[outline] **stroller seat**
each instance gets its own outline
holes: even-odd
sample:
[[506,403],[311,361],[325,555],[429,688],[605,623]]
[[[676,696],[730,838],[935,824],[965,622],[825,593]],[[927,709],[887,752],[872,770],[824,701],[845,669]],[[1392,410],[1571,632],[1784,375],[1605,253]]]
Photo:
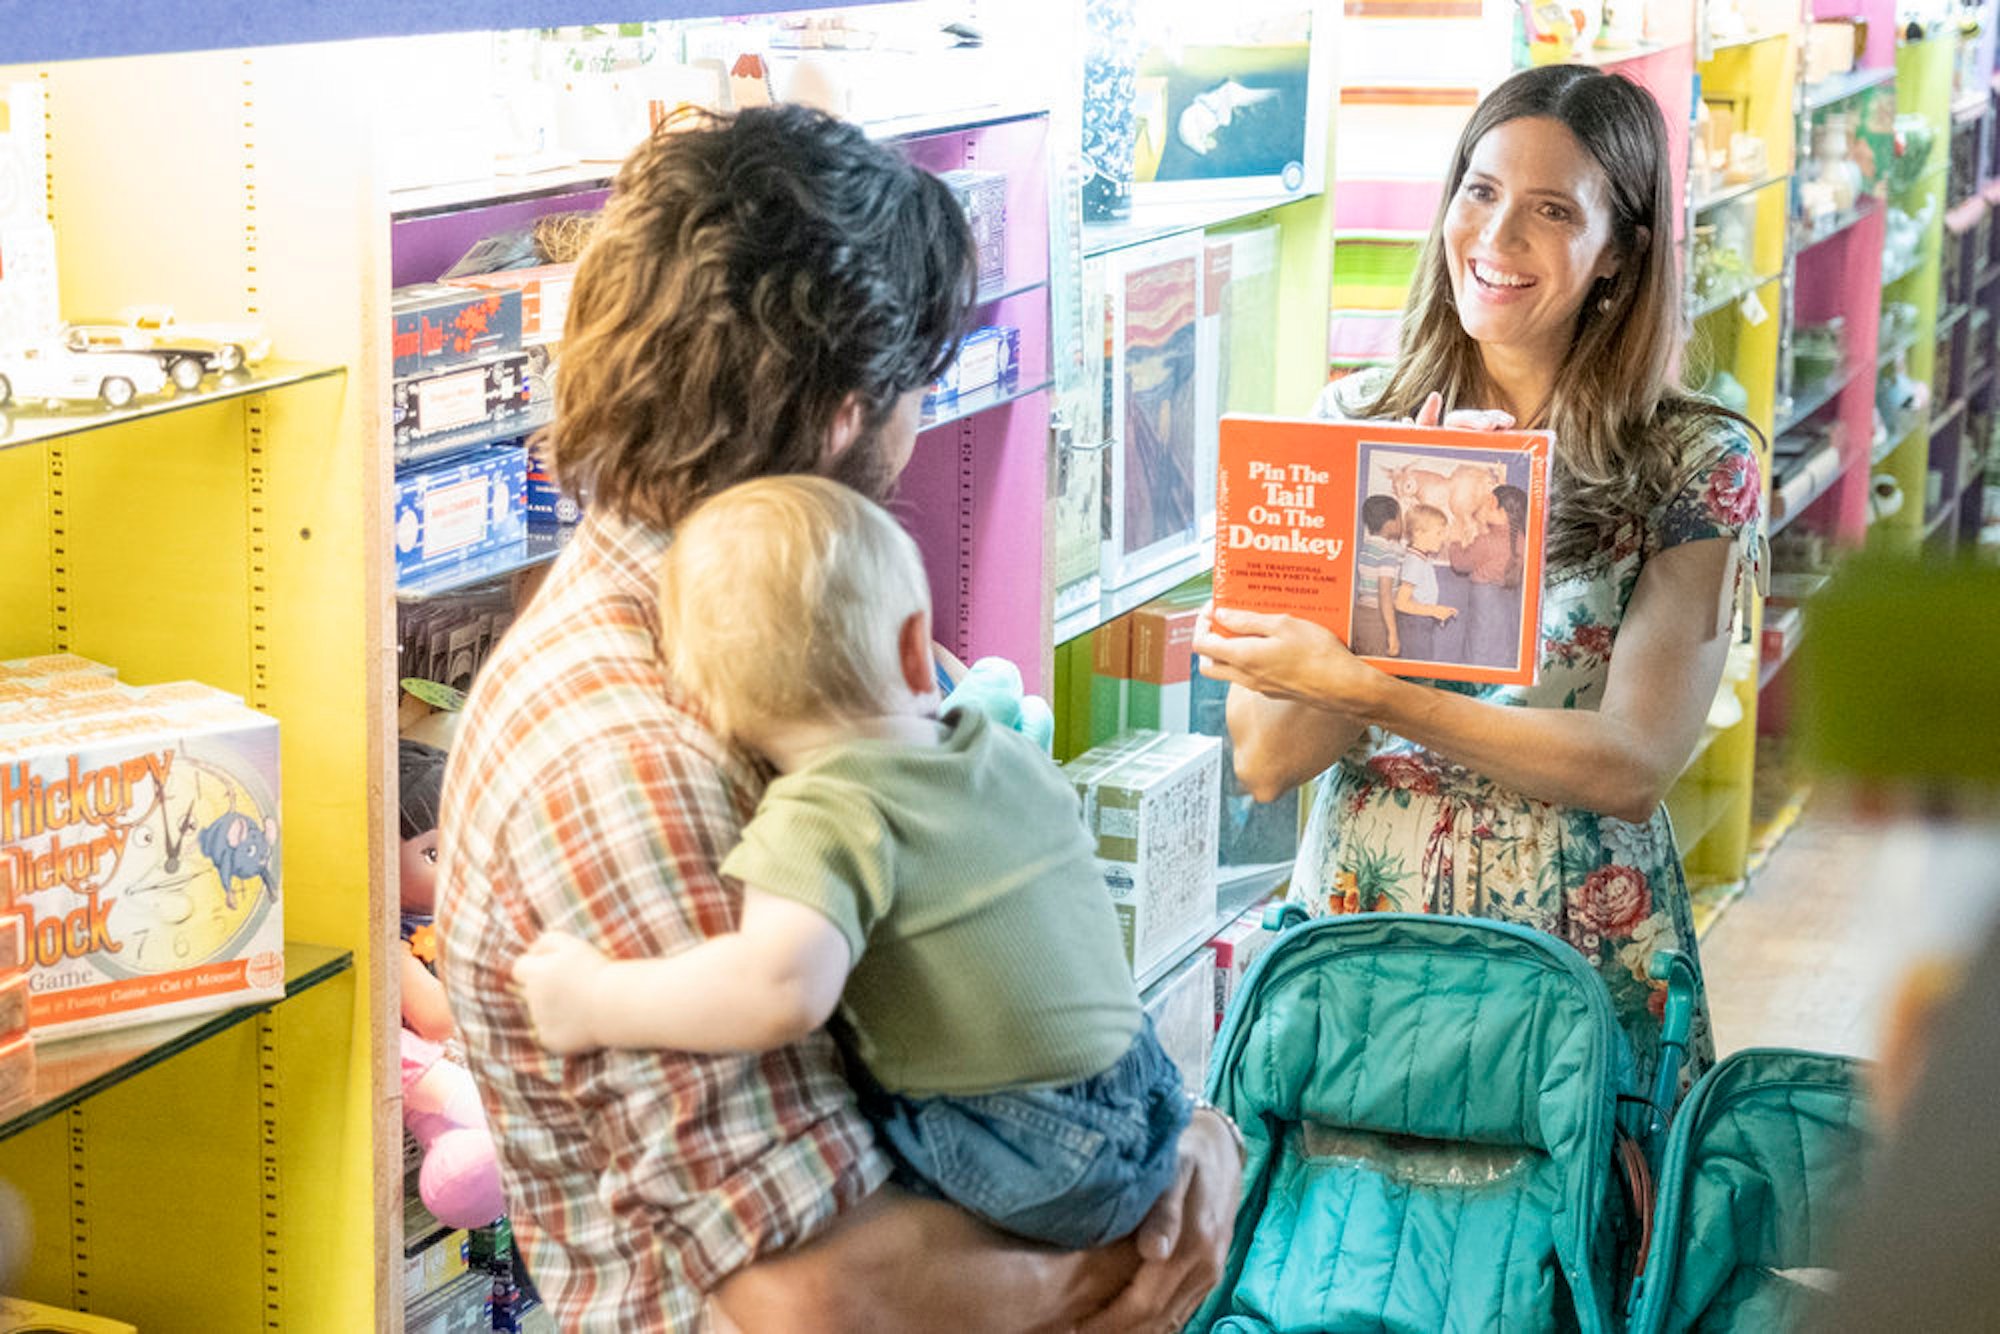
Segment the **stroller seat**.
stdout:
[[1720,1063],[1690,1090],[1667,1143],[1655,1232],[1660,1239],[1634,1298],[1633,1331],[1780,1331],[1800,1326],[1821,1307],[1830,1279],[1838,1225],[1857,1188],[1870,1136],[1858,1062],[1842,1056],[1775,1049],[1747,1049]]
[[1630,1086],[1632,1059],[1600,981],[1573,948],[1536,932],[1490,921],[1384,914],[1325,919],[1287,930],[1253,969],[1225,1025],[1211,1069],[1209,1098],[1239,1121],[1249,1147],[1244,1200],[1221,1283],[1192,1326],[1232,1334],[1304,1334],[1308,1331],[1515,1331],[1611,1328],[1618,1200],[1612,1143],[1618,1096]]

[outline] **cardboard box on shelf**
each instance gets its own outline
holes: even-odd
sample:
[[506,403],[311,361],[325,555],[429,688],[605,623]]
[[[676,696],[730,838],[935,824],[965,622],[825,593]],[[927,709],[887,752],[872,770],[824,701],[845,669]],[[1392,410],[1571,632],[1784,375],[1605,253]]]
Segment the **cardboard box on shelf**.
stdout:
[[1233,997],[1252,964],[1277,937],[1277,933],[1264,929],[1262,922],[1265,905],[1260,903],[1253,906],[1234,919],[1208,943],[1215,961],[1213,1009],[1215,1027],[1219,1029]]
[[0,979],[0,1044],[27,1032],[29,1025],[29,979],[26,971],[17,969]]
[[532,530],[542,531],[562,528],[580,521],[583,512],[577,500],[563,490],[531,444],[528,449],[525,489],[525,512],[527,525]]
[[492,1277],[483,1273],[469,1272],[408,1306],[405,1313],[404,1334],[491,1334],[493,1328]]
[[547,405],[539,401],[527,352],[510,352],[484,361],[395,382],[392,394],[393,441],[397,463],[402,465],[487,442],[509,434],[526,434]]
[[1120,617],[1097,628],[1091,636],[1088,739],[1085,749],[1104,744],[1128,729],[1131,663],[1131,621],[1125,617]]
[[965,213],[973,236],[978,273],[977,286],[980,293],[994,293],[1003,289],[1006,277],[1005,257],[1007,176],[1005,172],[968,169],[942,172],[939,178],[951,191]]
[[1019,329],[1009,326],[985,326],[967,335],[957,357],[925,394],[923,410],[929,413],[951,405],[958,397],[997,385],[1009,385],[1017,379],[1019,371]]
[[0,732],[0,901],[19,914],[22,946],[30,971],[28,1013],[37,1039],[97,1031],[278,998],[285,988],[281,906],[278,723],[219,694],[212,702],[49,722],[38,729]]
[[28,956],[24,914],[17,912],[0,912],[0,976],[25,967],[30,961]]
[[405,1303],[412,1303],[444,1287],[469,1270],[469,1239],[466,1230],[461,1229],[427,1237],[413,1250],[406,1249],[403,1270]]
[[26,1033],[0,1044],[0,1112],[8,1109],[30,1096],[34,1092],[36,1063],[32,1033]]
[[77,655],[68,653],[54,653],[4,661],[0,661],[0,679],[41,679],[64,676],[79,676],[115,679],[116,673],[111,667]]
[[525,505],[527,455],[522,445],[509,443],[402,471],[396,478],[394,566],[399,580],[419,577],[482,555],[527,536]]
[[1135,977],[1143,976],[1212,925],[1216,913],[1219,745],[1213,738],[1140,731],[1125,734],[1078,757],[1064,768],[1082,801],[1086,826],[1096,843],[1098,863],[1123,928],[1128,959]]
[[1192,648],[1197,620],[1211,593],[1205,579],[1145,604],[1128,615],[1131,643],[1127,713],[1128,726],[1178,732],[1192,730],[1190,690],[1194,664]]
[[476,289],[488,293],[510,292],[519,293],[521,336],[525,340],[552,341],[561,338],[577,266],[570,262],[446,279],[444,285]]
[[425,283],[398,288],[391,293],[393,374],[398,379],[473,362],[522,347],[522,295],[514,290],[492,291],[440,283]]

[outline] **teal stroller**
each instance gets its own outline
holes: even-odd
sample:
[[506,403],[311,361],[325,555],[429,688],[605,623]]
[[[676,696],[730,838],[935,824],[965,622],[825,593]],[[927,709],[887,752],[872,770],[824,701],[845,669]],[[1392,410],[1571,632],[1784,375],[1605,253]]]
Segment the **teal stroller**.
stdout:
[[1667,1131],[1692,1020],[1695,976],[1683,957],[1662,951],[1650,971],[1667,985],[1661,1064],[1649,1091],[1635,1090],[1629,1046],[1598,975],[1567,943],[1526,928],[1477,919],[1380,914],[1309,921],[1289,906],[1266,919],[1283,932],[1245,978],[1217,1039],[1207,1097],[1240,1123],[1248,1150],[1242,1204],[1221,1280],[1190,1328],[1219,1334],[1575,1330],[1694,1330],[1771,1331],[1808,1303],[1837,1207],[1854,1175],[1859,1114],[1851,1061],[1802,1053],[1743,1052],[1705,1075]]
[[1650,1203],[1645,1197],[1647,1146],[1659,1144],[1691,1027],[1694,974],[1678,956],[1662,954],[1655,971],[1670,983],[1661,1069],[1650,1097],[1633,1087],[1633,1060],[1600,978],[1568,944],[1527,928],[1477,919],[1378,914],[1309,921],[1294,907],[1273,912],[1285,929],[1247,976],[1217,1042],[1207,1096],[1240,1123],[1248,1146],[1244,1199],[1221,1281],[1192,1326],[1220,1334],[1304,1334],[1308,1331],[1607,1331],[1616,1329]]
[[1857,1189],[1868,1133],[1857,1062],[1844,1057],[1764,1048],[1737,1052],[1708,1073],[1690,1090],[1666,1145],[1654,1231],[1657,1240],[1631,1302],[1633,1334],[1679,1334],[1683,1331],[1781,1331],[1800,1326],[1823,1301],[1839,1221]]

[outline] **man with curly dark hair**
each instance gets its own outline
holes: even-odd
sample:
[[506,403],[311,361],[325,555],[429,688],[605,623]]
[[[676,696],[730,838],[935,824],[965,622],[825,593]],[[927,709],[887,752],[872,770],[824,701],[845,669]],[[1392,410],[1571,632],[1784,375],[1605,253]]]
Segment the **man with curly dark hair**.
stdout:
[[511,1216],[534,1278],[563,1328],[631,1333],[736,1324],[757,1330],[1000,1330],[1178,1327],[1217,1276],[1241,1177],[1229,1126],[1204,1112],[1184,1135],[1180,1177],[1132,1244],[1066,1256],[1006,1238],[947,1205],[898,1193],[824,1033],[762,1055],[608,1050],[564,1059],[542,1051],[508,979],[513,963],[542,930],[565,929],[615,956],[666,956],[736,924],[741,889],[716,869],[757,803],[766,775],[713,737],[682,701],[663,667],[654,581],[674,524],[697,502],[739,480],[781,473],[826,474],[882,499],[913,451],[923,389],[953,357],[975,292],[970,232],[945,186],[851,126],[803,108],[775,108],[669,126],[626,162],[574,284],[549,456],[565,487],[589,494],[590,513],[553,573],[495,653],[472,694],[446,783],[439,888],[443,976],[499,1145]]

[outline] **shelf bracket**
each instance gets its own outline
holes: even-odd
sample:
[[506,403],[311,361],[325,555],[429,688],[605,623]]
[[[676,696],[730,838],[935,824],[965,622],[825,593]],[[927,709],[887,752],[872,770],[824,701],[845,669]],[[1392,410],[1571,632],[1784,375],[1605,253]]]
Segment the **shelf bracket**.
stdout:
[[70,1256],[70,1304],[78,1311],[90,1311],[90,1231],[88,1201],[88,1118],[86,1106],[79,1103],[68,1110],[65,1121],[68,1192],[68,1225]]
[[67,446],[58,440],[46,447],[46,493],[48,510],[50,623],[50,650],[54,652],[72,651],[71,599],[68,542],[67,481]]
[[266,1334],[279,1334],[283,1326],[280,1143],[278,1049],[275,1017],[268,1011],[256,1017],[258,1082],[261,1284],[262,1327]]

